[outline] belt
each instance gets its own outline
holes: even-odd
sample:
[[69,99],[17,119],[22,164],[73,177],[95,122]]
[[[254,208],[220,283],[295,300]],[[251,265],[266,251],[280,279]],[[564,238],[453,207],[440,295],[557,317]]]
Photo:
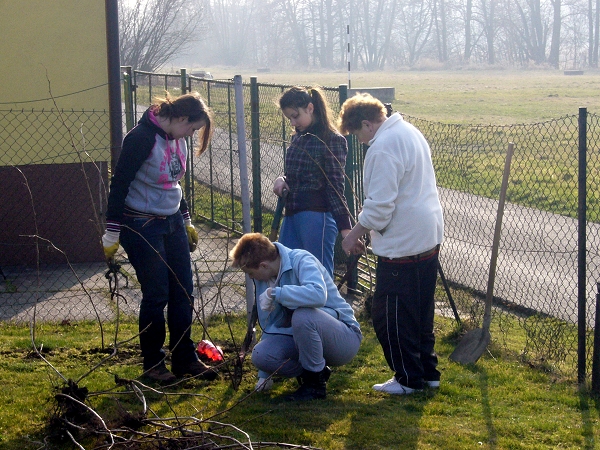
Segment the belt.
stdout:
[[417,262],[429,259],[435,255],[439,252],[440,245],[438,244],[433,248],[422,253],[415,255],[396,258],[379,257],[381,261],[388,263],[402,264],[407,263]]
[[145,213],[131,209],[132,208],[125,207],[124,209],[123,216],[125,216],[135,218],[160,219],[166,219],[167,216],[160,216],[147,213]]

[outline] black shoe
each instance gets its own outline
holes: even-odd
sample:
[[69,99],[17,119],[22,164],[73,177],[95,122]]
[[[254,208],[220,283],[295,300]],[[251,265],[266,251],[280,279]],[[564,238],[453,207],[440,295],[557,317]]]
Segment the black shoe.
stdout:
[[148,370],[142,376],[155,382],[164,383],[171,383],[176,381],[176,376],[172,373],[162,364],[159,365]]
[[206,380],[211,381],[217,378],[218,374],[216,370],[208,366],[202,362],[198,360],[193,360],[185,364],[178,365],[172,364],[172,370],[174,374],[178,377],[182,377],[188,375],[193,377],[197,377]]
[[[326,382],[329,380],[331,373],[331,369],[327,366],[326,365],[322,371],[317,373],[318,374],[320,375],[322,381]],[[311,374],[315,374],[315,372],[311,372],[306,370],[304,370],[302,374],[296,377],[299,386],[302,386],[304,383],[304,378],[307,377],[311,377]]]
[[305,370],[299,377],[300,387],[293,393],[285,397],[285,400],[290,401],[306,401],[316,399],[322,399],[326,398],[326,384],[331,374],[331,369],[327,366],[320,372],[313,372]]

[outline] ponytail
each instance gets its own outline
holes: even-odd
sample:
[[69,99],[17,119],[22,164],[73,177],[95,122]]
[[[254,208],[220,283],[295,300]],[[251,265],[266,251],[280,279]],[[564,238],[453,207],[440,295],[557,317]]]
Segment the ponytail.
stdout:
[[279,99],[279,105],[280,109],[291,108],[298,109],[307,107],[309,103],[313,103],[314,111],[315,121],[321,131],[321,138],[325,140],[330,133],[337,133],[332,112],[328,104],[325,96],[321,88],[317,86],[307,88],[300,86],[294,86],[286,91]]

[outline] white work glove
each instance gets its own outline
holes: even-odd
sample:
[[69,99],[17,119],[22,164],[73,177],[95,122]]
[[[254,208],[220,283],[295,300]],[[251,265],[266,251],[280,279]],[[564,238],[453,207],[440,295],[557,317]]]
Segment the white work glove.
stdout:
[[261,310],[270,312],[274,310],[275,308],[274,301],[274,297],[272,297],[272,288],[268,288],[259,296],[258,303]]
[[186,219],[185,224],[187,234],[190,253],[194,252],[196,250],[199,239],[199,237],[197,231],[191,221]]
[[107,260],[111,260],[119,249],[119,241],[120,233],[115,231],[110,231],[106,230],[102,238],[102,242],[104,250],[105,257]]
[[260,392],[265,392],[271,390],[273,387],[273,380],[270,378],[259,378],[255,386],[255,391]]

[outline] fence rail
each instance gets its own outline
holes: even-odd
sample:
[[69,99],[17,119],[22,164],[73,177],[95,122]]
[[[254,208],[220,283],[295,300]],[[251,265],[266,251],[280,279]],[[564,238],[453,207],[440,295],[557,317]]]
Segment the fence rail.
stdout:
[[[505,126],[457,125],[432,122],[409,116],[404,117],[421,130],[430,143],[445,220],[445,237],[440,258],[446,278],[456,287],[467,288],[473,295],[458,298],[459,311],[463,319],[481,322],[502,168],[508,142],[515,144],[497,268],[493,320],[503,331],[500,342],[508,346],[511,326],[523,327],[528,337],[525,348],[517,349],[535,360],[543,360],[567,373],[575,373],[577,353],[583,341],[587,366],[591,367],[596,289],[600,276],[600,205],[599,116],[582,110],[568,116],[539,123]],[[184,187],[195,221],[202,226],[204,246],[193,255],[196,273],[196,295],[202,311],[244,309],[244,277],[227,269],[227,253],[231,240],[242,231],[238,147],[233,80],[210,80],[181,74],[156,74],[125,69],[123,81],[124,125],[129,130],[157,94],[199,91],[215,113],[215,134],[209,150],[199,158],[192,156]],[[0,267],[5,281],[0,291],[0,320],[29,320],[35,303],[38,313],[53,321],[113,316],[115,312],[101,262],[68,264],[75,256],[67,252],[51,264],[7,264],[7,253],[22,252],[43,242],[33,232],[5,231],[0,234]],[[276,199],[271,190],[273,180],[284,171],[284,155],[292,131],[275,103],[287,86],[262,83],[252,77],[243,87],[252,209],[252,229],[269,232]],[[37,111],[3,111],[1,174],[5,175],[40,162],[59,162],[74,151],[69,145],[53,146],[54,151],[23,163],[4,146],[24,146],[29,140],[63,134],[65,125],[59,118],[42,130],[35,129]],[[362,204],[362,165],[365,149],[349,137],[347,197],[354,217]],[[17,189],[11,204],[23,205],[22,217],[34,218],[39,199]],[[129,285],[124,287],[133,315],[140,298],[133,272],[122,255]],[[330,104],[337,107],[346,99],[346,86],[324,89]],[[6,213],[6,200],[0,202],[0,219],[8,231],[16,225],[7,221],[16,215]],[[71,240],[81,239],[77,232],[83,226],[80,220],[62,229]],[[82,112],[79,122],[91,124],[108,113]],[[100,181],[95,200],[101,216],[105,192]],[[580,180],[585,180],[585,207],[582,211]],[[45,111],[44,125],[53,121],[52,113]],[[9,137],[18,133],[20,141],[7,144]],[[345,259],[341,253],[335,259],[342,269]],[[93,229],[84,231],[99,242],[99,237]],[[581,114],[585,115],[585,133],[582,137]],[[85,156],[85,163],[94,164],[94,156]],[[364,279],[369,266],[360,264]],[[97,218],[87,217],[88,221],[98,226]],[[66,187],[65,202],[73,195]],[[21,127],[25,117],[32,125]],[[580,222],[581,213],[587,214],[586,221]],[[581,155],[586,178],[582,178]],[[576,332],[584,324],[583,336]],[[586,245],[581,249],[582,231]]]

